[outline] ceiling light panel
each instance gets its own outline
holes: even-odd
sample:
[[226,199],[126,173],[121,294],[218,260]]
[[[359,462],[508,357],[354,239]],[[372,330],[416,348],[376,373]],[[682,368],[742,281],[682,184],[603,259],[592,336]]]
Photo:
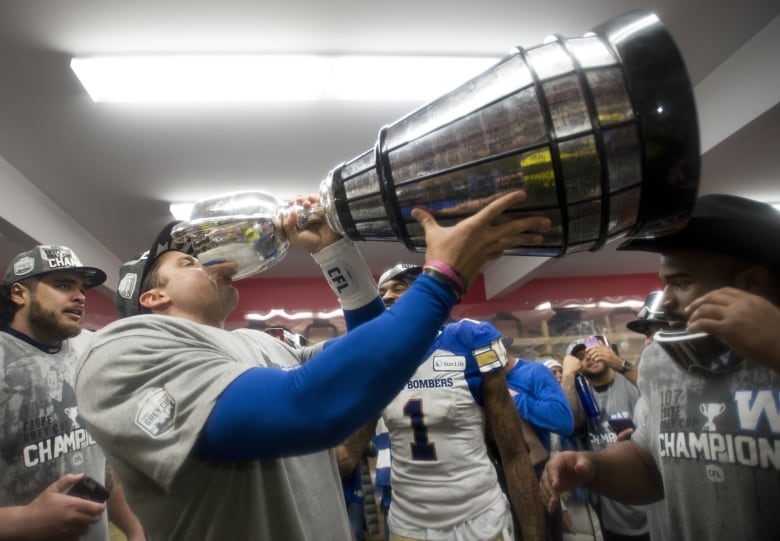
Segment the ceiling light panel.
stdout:
[[72,58],[71,67],[94,102],[157,102],[164,103],[260,101],[332,100],[430,100],[449,91],[495,64],[500,59],[481,57],[288,55],[167,55],[111,56]]

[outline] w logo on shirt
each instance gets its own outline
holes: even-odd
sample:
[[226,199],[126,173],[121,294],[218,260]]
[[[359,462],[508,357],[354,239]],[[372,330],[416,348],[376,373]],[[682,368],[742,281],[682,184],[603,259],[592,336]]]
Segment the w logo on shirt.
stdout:
[[743,390],[734,392],[734,400],[737,406],[737,411],[740,430],[758,432],[761,419],[765,419],[772,433],[776,434],[780,433],[780,392],[775,390]]

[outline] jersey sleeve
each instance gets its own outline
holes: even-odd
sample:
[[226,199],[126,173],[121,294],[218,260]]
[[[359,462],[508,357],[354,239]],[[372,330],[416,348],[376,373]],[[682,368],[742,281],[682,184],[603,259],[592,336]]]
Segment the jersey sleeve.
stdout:
[[[450,324],[445,327],[442,338],[438,341],[438,346],[458,354],[464,355],[466,359],[465,377],[474,400],[481,406],[483,401],[482,382],[482,373],[475,354],[501,339],[501,334],[491,323],[473,320],[466,318]],[[506,362],[506,352],[503,351],[504,363]],[[502,355],[499,351],[496,355]]]

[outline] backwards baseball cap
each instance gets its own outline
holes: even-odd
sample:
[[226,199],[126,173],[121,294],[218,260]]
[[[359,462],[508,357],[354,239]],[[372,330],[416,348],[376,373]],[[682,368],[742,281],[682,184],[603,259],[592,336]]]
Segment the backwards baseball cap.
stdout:
[[186,251],[188,250],[174,245],[171,235],[172,228],[177,225],[180,221],[173,221],[165,226],[149,249],[121,266],[119,272],[119,283],[113,299],[114,305],[120,317],[126,317],[142,313],[139,301],[143,281],[153,265],[155,260],[162,254],[169,251]]
[[5,283],[9,285],[24,279],[56,272],[70,272],[80,275],[84,280],[85,287],[90,288],[100,285],[106,280],[106,274],[99,268],[83,266],[74,252],[68,247],[56,245],[40,245],[16,256],[9,265],[4,276]]
[[699,196],[696,202],[689,221],[684,228],[673,234],[656,238],[634,239],[624,242],[616,249],[631,251],[664,252],[681,249],[700,249],[744,258],[759,264],[765,265],[773,269],[780,269],[780,252],[772,240],[780,237],[780,212],[769,204],[737,196],[721,194]]
[[380,277],[378,281],[378,287],[382,287],[383,284],[391,280],[405,281],[409,285],[411,285],[421,273],[423,269],[421,266],[412,264],[399,263],[384,272]]

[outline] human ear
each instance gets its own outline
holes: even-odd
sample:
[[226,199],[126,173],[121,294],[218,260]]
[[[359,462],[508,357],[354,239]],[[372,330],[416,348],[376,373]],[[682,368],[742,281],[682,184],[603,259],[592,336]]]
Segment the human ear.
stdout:
[[764,296],[769,292],[772,281],[769,271],[766,267],[756,265],[738,272],[735,278],[735,286],[739,289],[746,291],[750,293]]
[[139,304],[140,306],[149,310],[159,310],[165,307],[170,302],[168,297],[163,288],[153,288],[142,293],[139,297]]
[[27,294],[30,290],[19,283],[13,283],[10,289],[10,293],[9,297],[12,302],[22,307],[27,301]]

